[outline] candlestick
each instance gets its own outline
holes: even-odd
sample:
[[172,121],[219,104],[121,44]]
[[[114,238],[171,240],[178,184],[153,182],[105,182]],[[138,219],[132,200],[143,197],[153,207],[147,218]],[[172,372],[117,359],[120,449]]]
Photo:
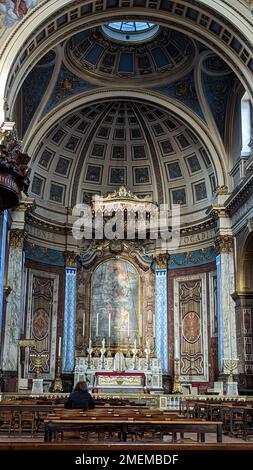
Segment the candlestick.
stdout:
[[62,339],[60,335],[59,339],[58,350],[58,357],[61,357],[61,347]]
[[181,394],[183,393],[182,388],[180,376],[180,360],[179,358],[175,358],[174,361],[174,377],[172,394]]
[[128,331],[127,329],[128,333],[128,338],[130,336],[129,331],[130,331],[129,318],[129,311],[128,313]]
[[109,322],[108,331],[109,329],[108,333],[109,339],[111,335],[111,313],[109,313]]
[[97,311],[96,324],[96,335],[98,338],[98,313]]

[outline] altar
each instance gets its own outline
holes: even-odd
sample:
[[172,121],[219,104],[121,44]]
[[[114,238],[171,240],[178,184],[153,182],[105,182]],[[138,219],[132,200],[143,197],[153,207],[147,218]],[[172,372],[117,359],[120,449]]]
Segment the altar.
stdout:
[[116,391],[143,392],[147,390],[151,393],[162,393],[162,371],[159,359],[155,358],[137,357],[124,357],[124,370],[117,370],[117,357],[93,357],[90,356],[86,357],[77,357],[74,374],[74,380],[76,384],[79,381],[86,381],[89,387],[95,391],[111,390]]

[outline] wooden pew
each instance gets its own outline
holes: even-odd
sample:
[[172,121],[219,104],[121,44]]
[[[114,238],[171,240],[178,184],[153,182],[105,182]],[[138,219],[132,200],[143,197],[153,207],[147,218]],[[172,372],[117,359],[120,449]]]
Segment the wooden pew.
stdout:
[[122,417],[110,419],[102,417],[94,419],[52,419],[51,421],[45,420],[45,434],[44,438],[45,442],[51,442],[53,434],[57,432],[71,431],[88,432],[99,432],[106,429],[107,432],[117,432],[121,441],[126,441],[127,437],[136,426],[143,432],[152,430],[165,433],[172,433],[174,439],[178,432],[182,434],[187,433],[197,433],[201,442],[205,442],[205,433],[215,433],[217,437],[217,442],[222,442],[222,422],[216,422],[180,419],[181,420],[168,420],[144,419],[140,418],[136,419],[132,418],[126,419]]

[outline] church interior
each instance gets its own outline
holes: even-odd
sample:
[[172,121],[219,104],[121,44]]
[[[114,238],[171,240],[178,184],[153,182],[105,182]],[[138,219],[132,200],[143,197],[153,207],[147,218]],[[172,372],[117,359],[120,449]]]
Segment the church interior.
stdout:
[[[0,2],[0,450],[9,442],[30,445],[79,442],[100,446],[109,443],[168,445],[220,447],[238,444],[241,449],[253,448],[253,131],[252,123],[253,55],[252,1],[248,0],[23,0]],[[79,381],[85,381],[96,404],[95,410],[65,410],[64,402]]]

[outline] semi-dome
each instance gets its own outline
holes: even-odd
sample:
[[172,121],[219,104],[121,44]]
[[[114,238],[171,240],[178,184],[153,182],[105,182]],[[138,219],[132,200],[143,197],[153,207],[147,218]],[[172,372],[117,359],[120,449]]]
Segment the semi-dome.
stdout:
[[54,128],[49,131],[35,155],[32,168],[30,193],[37,199],[37,206],[50,207],[57,212],[65,211],[65,207],[72,207],[81,202],[89,202],[93,194],[108,194],[123,185],[140,197],[148,195],[156,202],[169,204],[180,203],[186,221],[203,217],[204,211],[208,204],[216,185],[215,172],[209,155],[204,145],[193,131],[182,121],[160,107],[136,101],[115,101],[111,100],[85,106],[63,118]]

